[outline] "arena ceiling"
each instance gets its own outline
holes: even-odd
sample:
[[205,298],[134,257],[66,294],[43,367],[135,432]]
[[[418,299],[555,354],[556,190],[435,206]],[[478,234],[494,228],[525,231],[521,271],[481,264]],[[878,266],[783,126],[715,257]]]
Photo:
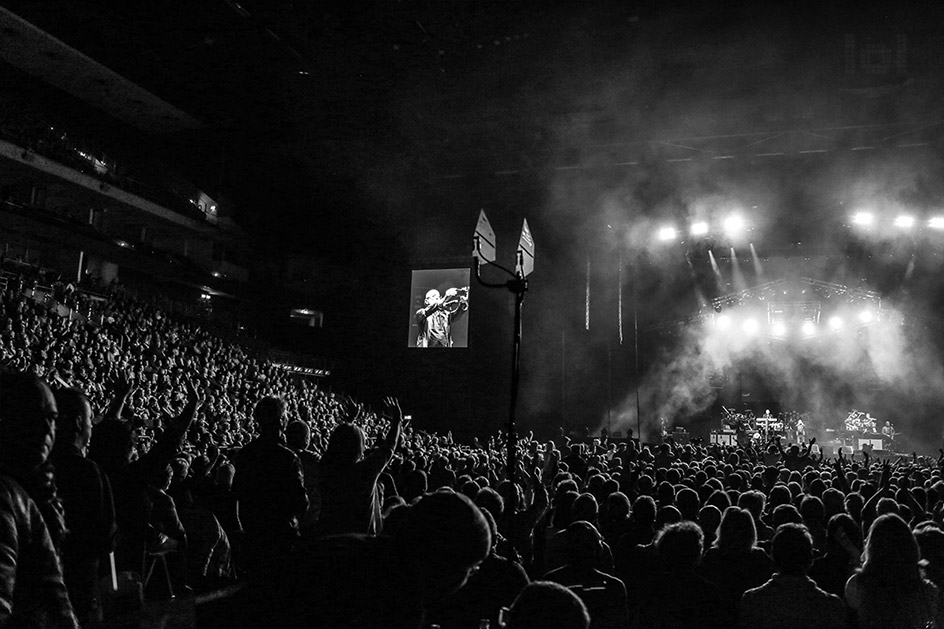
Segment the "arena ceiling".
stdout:
[[[590,186],[630,197],[626,211],[656,214],[682,210],[688,201],[673,194],[696,168],[695,178],[730,178],[730,169],[756,171],[789,159],[848,158],[851,150],[863,147],[894,153],[903,145],[941,147],[940,72],[935,72],[943,9],[931,2],[866,9],[853,2],[788,8],[775,3],[613,2],[450,2],[384,1],[345,3],[236,1],[141,3],[43,0],[5,3],[11,11],[207,126],[191,140],[193,169],[241,203],[249,227],[271,228],[272,216],[284,217],[283,242],[313,223],[330,224],[340,215],[378,233],[394,230],[412,256],[419,243],[402,233],[424,224],[447,230],[450,220],[466,221],[483,205],[548,205],[547,190],[556,185]],[[905,31],[915,61],[905,74],[851,78],[842,74],[845,35],[882,39]],[[600,215],[596,199],[586,198],[581,211]]]

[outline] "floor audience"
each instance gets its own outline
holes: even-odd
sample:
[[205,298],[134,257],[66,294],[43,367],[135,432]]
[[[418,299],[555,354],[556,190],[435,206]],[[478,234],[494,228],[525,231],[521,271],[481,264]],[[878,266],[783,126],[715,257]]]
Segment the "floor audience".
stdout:
[[[252,349],[118,289],[104,290],[97,317],[78,317],[36,296],[27,282],[7,281],[2,291],[0,417],[0,626],[96,627],[115,621],[103,603],[116,583],[146,581],[159,555],[167,562],[171,590],[179,596],[211,594],[197,608],[200,626],[441,627],[635,627],[940,627],[944,558],[944,456],[876,460],[867,452],[831,457],[804,444],[741,446],[618,443],[606,436],[574,443],[562,434],[549,443],[522,436],[515,479],[506,478],[504,440],[496,434],[464,444],[447,435],[413,429],[394,397],[378,411],[289,372]],[[170,594],[152,582],[143,593],[151,601]],[[62,299],[81,300],[78,290]]]

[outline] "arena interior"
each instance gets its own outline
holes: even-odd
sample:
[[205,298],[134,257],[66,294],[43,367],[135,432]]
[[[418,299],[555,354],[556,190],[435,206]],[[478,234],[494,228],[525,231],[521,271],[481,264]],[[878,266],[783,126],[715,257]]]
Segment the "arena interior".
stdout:
[[302,626],[323,627],[944,627],[944,351],[944,8],[935,3],[787,5],[769,2],[500,2],[381,0],[356,3],[220,0],[144,4],[13,0],[0,7],[0,225],[2,274],[0,464],[3,482],[0,627]]

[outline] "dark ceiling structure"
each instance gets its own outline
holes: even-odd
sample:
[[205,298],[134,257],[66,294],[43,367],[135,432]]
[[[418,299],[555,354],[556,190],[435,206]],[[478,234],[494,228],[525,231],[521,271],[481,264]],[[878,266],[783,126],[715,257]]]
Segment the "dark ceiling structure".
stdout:
[[[392,229],[442,211],[436,189],[443,185],[465,195],[470,187],[539,191],[556,175],[588,174],[604,186],[625,180],[662,178],[662,171],[775,162],[865,151],[941,148],[941,112],[935,95],[943,88],[934,55],[940,52],[941,7],[929,2],[873,11],[851,3],[789,7],[768,3],[393,2],[339,3],[232,1],[151,4],[43,1],[6,3],[16,14],[194,117],[208,128],[193,143],[194,168],[241,200],[249,224],[262,208],[285,215],[288,235],[305,222],[292,215],[330,220],[340,214]],[[908,34],[906,69],[884,73],[844,73],[844,49],[851,34],[865,52],[873,39],[886,46],[902,33]],[[643,198],[642,205],[655,206],[663,199]]]

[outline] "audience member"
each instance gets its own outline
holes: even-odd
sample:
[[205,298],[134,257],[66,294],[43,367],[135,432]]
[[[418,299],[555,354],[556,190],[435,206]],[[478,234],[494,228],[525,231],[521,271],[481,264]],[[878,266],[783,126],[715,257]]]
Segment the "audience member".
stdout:
[[[430,623],[453,629],[478,629],[483,619],[488,620],[491,626],[498,626],[501,609],[511,605],[520,591],[529,583],[528,576],[520,563],[502,557],[497,553],[498,532],[493,516],[482,508],[482,513],[488,522],[492,538],[492,546],[488,555],[459,590],[442,601],[430,615]],[[385,521],[385,532],[389,528]]]
[[862,536],[859,527],[847,513],[838,513],[830,518],[827,526],[825,551],[822,556],[815,559],[808,575],[825,591],[840,596],[844,596],[845,584],[859,566],[862,552]]
[[806,576],[813,560],[813,540],[803,524],[788,523],[780,526],[776,531],[771,544],[775,573],[765,584],[744,593],[740,605],[739,626],[751,629],[793,629],[799,627],[807,627],[819,629],[843,629],[845,618],[842,602],[839,597],[821,590]]
[[642,603],[640,611],[640,625],[643,629],[661,627],[722,627],[724,620],[721,613],[721,597],[717,587],[700,576],[695,571],[700,562],[703,550],[703,536],[699,526],[688,520],[667,525],[660,531],[655,543],[659,560],[659,567],[650,574],[652,585]]
[[902,518],[894,514],[885,514],[877,517],[872,524],[865,542],[862,567],[850,577],[845,588],[845,600],[856,616],[860,629],[898,629],[932,626],[937,616],[938,591],[934,584],[923,577],[919,564],[920,556],[915,536]]
[[3,373],[0,382],[0,508],[0,627],[38,627],[75,628],[79,626],[65,584],[57,547],[67,533],[62,507],[57,495],[53,469],[48,460],[54,443],[57,408],[52,392],[46,383],[34,375],[23,373]]
[[297,540],[299,523],[308,507],[308,499],[304,484],[304,477],[299,458],[284,444],[283,433],[286,423],[284,401],[278,397],[268,396],[258,401],[252,414],[259,430],[259,437],[240,450],[236,463],[236,472],[233,482],[233,493],[236,498],[239,520],[245,533],[244,548],[246,567],[251,571],[260,571],[263,577],[291,552]]
[[77,388],[56,390],[55,395],[58,412],[56,423],[56,439],[51,458],[56,471],[57,484],[64,508],[65,520],[69,533],[64,540],[61,553],[64,577],[75,612],[81,622],[87,624],[101,620],[101,608],[98,590],[100,561],[113,551],[117,530],[113,499],[109,481],[98,465],[86,457],[92,430],[93,411],[87,396]]
[[747,510],[732,506],[724,511],[714,544],[705,553],[698,571],[704,578],[718,587],[722,598],[723,613],[730,624],[734,624],[741,598],[745,591],[763,584],[771,576],[772,568],[771,560],[765,552],[757,546],[757,541],[753,518]]
[[590,625],[589,613],[581,599],[568,589],[558,584],[545,581],[534,581],[524,588],[509,609],[505,619],[504,629],[588,629]]
[[390,462],[399,443],[404,417],[398,401],[389,396],[385,401],[385,405],[393,414],[387,434],[374,450],[365,454],[365,435],[359,427],[352,423],[342,423],[337,426],[331,436],[321,461],[319,478],[322,503],[319,531],[321,536],[345,533],[379,534],[381,527],[381,492],[377,482],[380,475]]
[[591,626],[595,629],[613,629],[625,627],[629,623],[627,594],[624,584],[618,579],[597,569],[604,549],[604,542],[601,535],[591,523],[584,521],[578,521],[571,524],[566,530],[567,564],[544,575],[543,580],[559,583],[575,592],[585,604],[591,615]]

